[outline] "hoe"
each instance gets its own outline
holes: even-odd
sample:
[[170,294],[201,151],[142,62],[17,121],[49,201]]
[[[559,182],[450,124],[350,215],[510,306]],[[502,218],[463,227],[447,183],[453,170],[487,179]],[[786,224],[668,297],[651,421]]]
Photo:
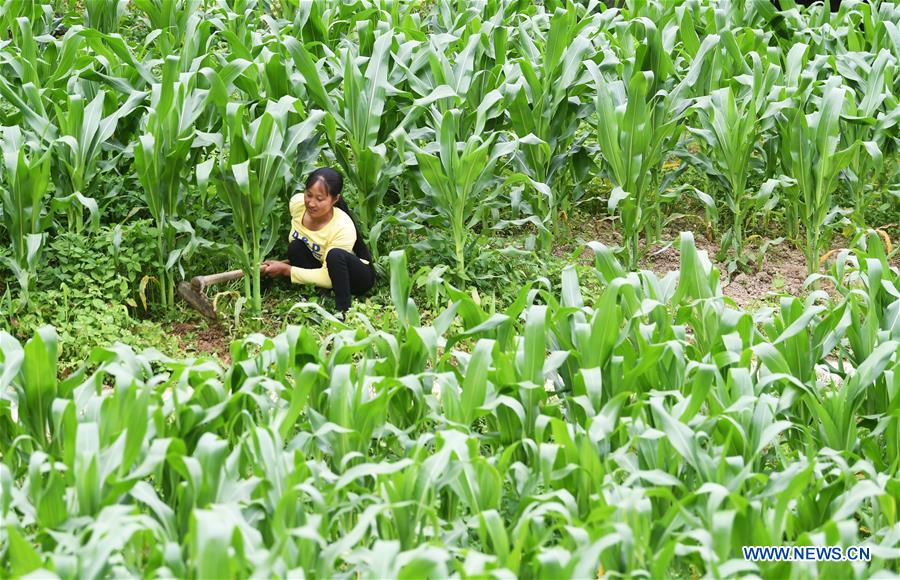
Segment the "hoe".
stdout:
[[190,283],[183,281],[178,284],[177,289],[178,294],[192,307],[203,315],[212,320],[217,320],[218,318],[213,304],[205,294],[205,289],[210,286],[242,278],[245,274],[243,270],[238,269],[204,276],[195,276]]

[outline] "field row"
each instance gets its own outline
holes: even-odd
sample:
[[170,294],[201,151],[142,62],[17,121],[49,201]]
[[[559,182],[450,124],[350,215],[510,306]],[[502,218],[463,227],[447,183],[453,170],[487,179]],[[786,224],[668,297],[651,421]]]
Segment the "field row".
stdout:
[[[170,307],[189,255],[223,251],[248,273],[246,296],[255,313],[260,307],[258,268],[284,234],[285,204],[316,162],[338,165],[351,184],[348,200],[370,245],[384,256],[407,230],[422,236],[415,247],[436,263],[447,264],[455,282],[472,279],[469,264],[487,248],[486,239],[496,230],[527,227],[539,252],[550,248],[561,217],[605,187],[602,198],[624,239],[619,255],[632,268],[686,202],[697,204],[721,237],[730,270],[750,267],[744,248],[747,231],[785,237],[804,251],[809,273],[816,272],[836,225],[850,226],[850,238],[882,223],[866,223],[866,213],[897,192],[899,7],[887,2],[846,2],[835,15],[822,6],[777,12],[770,2],[638,2],[621,11],[595,3],[442,0],[429,7],[420,2],[281,2],[277,7],[251,1],[135,1],[126,19],[123,2],[96,0],[82,13],[32,2],[15,3],[0,16],[0,81],[3,163],[0,179],[3,230],[12,244],[7,263],[27,300],[49,234],[127,220],[124,195],[156,223],[155,288],[160,306]],[[226,233],[213,241],[197,234],[197,227],[221,212]],[[140,191],[125,195],[121,180],[136,175]],[[700,187],[679,177],[689,167],[704,178]]]
[[[403,329],[396,334],[347,328],[322,311],[323,323],[336,327],[323,344],[307,328],[293,327],[271,339],[257,334],[232,344],[233,364],[224,370],[210,360],[172,360],[153,351],[137,353],[123,344],[94,350],[90,366],[58,383],[54,331],[44,327],[26,345],[0,334],[0,388],[15,392],[0,399],[0,512],[7,532],[0,541],[0,566],[18,576],[44,567],[61,577],[122,577],[155,574],[202,578],[255,576],[376,577],[589,577],[608,575],[803,577],[866,577],[899,569],[900,333],[896,272],[888,270],[878,236],[868,238],[869,249],[842,253],[829,274],[841,298],[784,299],[779,311],[754,315],[726,306],[718,288],[718,273],[685,233],[680,240],[681,269],[660,278],[648,271],[627,274],[606,246],[597,245],[597,275],[608,285],[591,305],[585,304],[574,269],[565,270],[559,292],[529,285],[511,308],[491,315],[449,284],[454,302],[431,324],[420,327],[403,252],[391,254],[391,289]],[[871,563],[755,563],[743,560],[741,545],[868,546]]]

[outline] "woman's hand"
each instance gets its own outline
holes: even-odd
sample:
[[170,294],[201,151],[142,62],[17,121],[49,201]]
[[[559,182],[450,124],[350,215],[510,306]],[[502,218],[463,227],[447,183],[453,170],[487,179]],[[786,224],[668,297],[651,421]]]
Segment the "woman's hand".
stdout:
[[283,276],[289,277],[291,274],[291,268],[290,263],[278,261],[267,261],[262,264],[261,270],[261,274],[272,277]]

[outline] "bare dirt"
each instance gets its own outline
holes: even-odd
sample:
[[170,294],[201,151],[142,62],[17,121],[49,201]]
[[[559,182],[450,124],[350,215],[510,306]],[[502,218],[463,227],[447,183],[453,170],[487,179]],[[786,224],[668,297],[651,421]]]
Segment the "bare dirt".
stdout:
[[[722,293],[733,300],[740,308],[748,308],[781,295],[804,296],[807,291],[804,287],[807,273],[804,254],[787,243],[770,247],[763,258],[758,271],[736,272],[729,278],[726,273],[726,263],[715,262],[715,255],[720,249],[718,244],[710,241],[701,233],[695,233],[695,244],[699,250],[705,251],[721,272]],[[652,251],[644,261],[644,266],[660,275],[678,269],[680,265],[680,254],[674,246],[655,246],[663,250],[659,254]]]
[[199,355],[215,355],[223,365],[227,365],[231,363],[230,345],[232,338],[227,328],[217,323],[184,321],[171,323],[171,333],[179,339],[185,351],[189,353],[193,352]]
[[[664,231],[662,238],[672,241],[677,240],[680,231],[693,230],[695,243],[698,249],[707,252],[709,258],[720,269],[722,293],[742,308],[753,308],[766,301],[771,302],[781,295],[805,296],[807,290],[803,287],[807,276],[804,253],[787,242],[770,246],[763,257],[758,271],[736,272],[730,279],[727,274],[727,265],[714,259],[720,248],[718,243],[707,238],[707,233],[697,227],[702,225],[698,222],[676,224]],[[583,219],[583,215],[569,223],[570,229],[565,242],[555,247],[553,252],[556,257],[565,259],[584,243],[596,241],[612,246],[622,244],[621,235],[615,231],[615,226],[607,219]],[[652,246],[639,266],[660,275],[679,270],[681,256],[673,243],[660,243]],[[593,253],[588,250],[579,255],[578,264],[591,265],[594,260]],[[756,238],[747,242],[748,251],[757,252],[764,239]]]

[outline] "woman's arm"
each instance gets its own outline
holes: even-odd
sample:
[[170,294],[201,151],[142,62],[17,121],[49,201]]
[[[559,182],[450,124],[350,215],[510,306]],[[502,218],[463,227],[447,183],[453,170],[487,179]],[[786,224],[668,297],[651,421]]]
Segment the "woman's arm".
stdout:
[[326,266],[324,263],[322,267],[313,269],[296,267],[291,267],[288,273],[293,284],[311,284],[321,288],[332,289],[332,283]]
[[262,274],[275,277],[280,276],[290,277],[292,283],[301,284],[312,284],[319,287],[328,289],[332,288],[332,283],[325,264],[320,268],[308,268],[292,267],[288,262],[278,262],[268,261],[263,264]]

